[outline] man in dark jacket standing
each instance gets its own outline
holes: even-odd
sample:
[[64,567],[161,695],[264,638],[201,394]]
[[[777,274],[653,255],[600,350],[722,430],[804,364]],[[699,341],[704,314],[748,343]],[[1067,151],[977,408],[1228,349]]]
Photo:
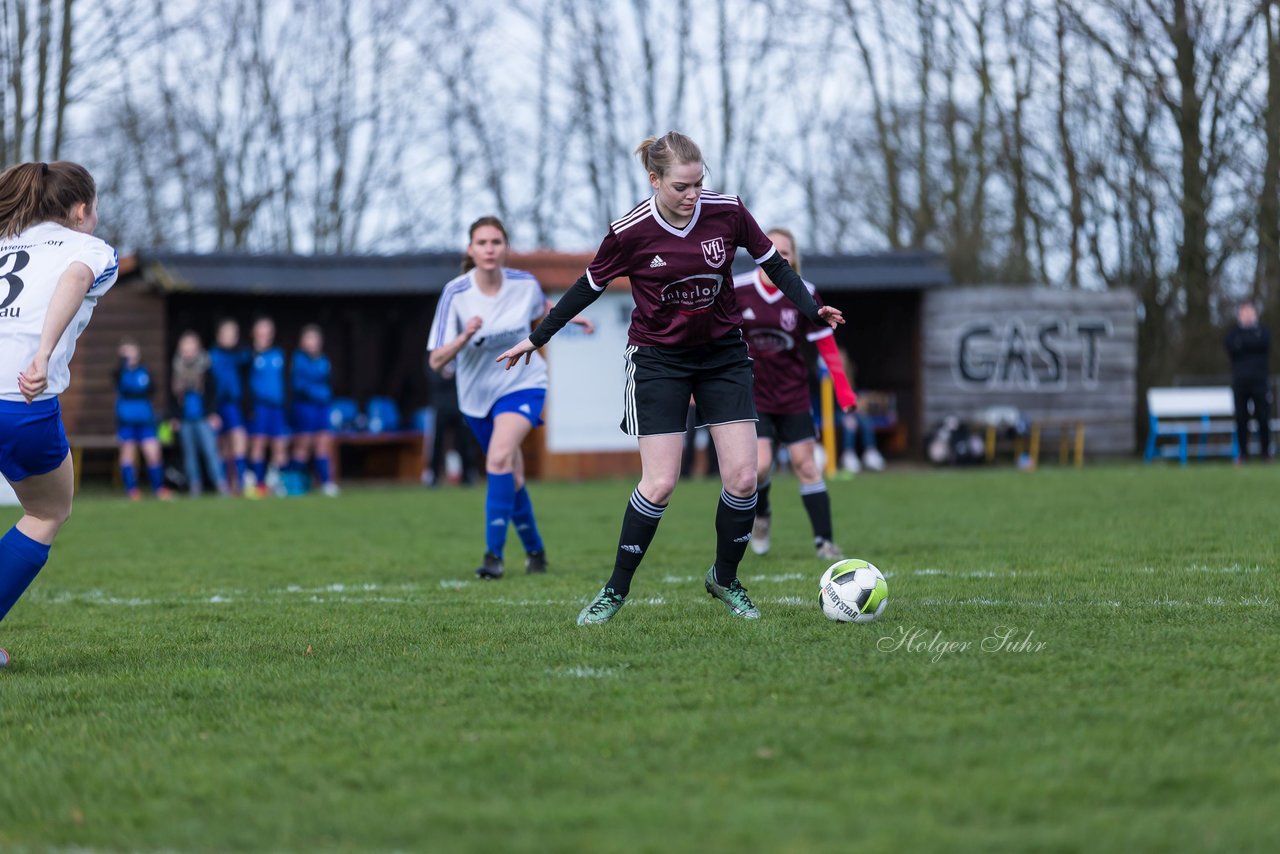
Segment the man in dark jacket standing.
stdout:
[[1224,344],[1230,358],[1240,462],[1249,458],[1248,448],[1250,409],[1259,426],[1260,452],[1263,459],[1271,459],[1270,436],[1269,374],[1270,332],[1259,324],[1257,311],[1251,303],[1239,304],[1237,311],[1237,323],[1226,335]]

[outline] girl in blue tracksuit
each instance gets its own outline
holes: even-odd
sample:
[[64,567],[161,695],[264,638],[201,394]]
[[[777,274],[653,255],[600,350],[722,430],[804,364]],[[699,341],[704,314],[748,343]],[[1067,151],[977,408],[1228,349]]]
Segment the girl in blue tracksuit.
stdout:
[[[258,485],[258,494],[265,495],[279,488],[279,472],[287,465],[289,431],[286,419],[285,400],[286,395],[285,374],[286,365],[283,351],[274,345],[275,329],[273,321],[268,318],[261,318],[254,322],[252,330],[253,353],[249,373],[249,393],[252,409],[249,432],[250,440],[250,463]],[[270,448],[270,472],[267,457],[268,444]]]
[[137,449],[141,446],[150,484],[157,497],[165,500],[171,497],[169,490],[164,486],[161,450],[156,433],[156,420],[151,400],[153,389],[152,379],[146,367],[141,363],[139,347],[135,341],[125,338],[118,349],[119,361],[115,375],[117,394],[116,413],[120,468],[125,491],[132,500],[141,500],[136,471]]
[[248,483],[247,466],[248,439],[243,413],[244,391],[244,372],[250,361],[249,349],[240,346],[240,331],[236,321],[228,318],[219,322],[216,333],[216,345],[210,352],[210,378],[213,388],[213,410],[209,417],[210,426],[218,432],[222,445],[222,457],[227,470],[227,478],[233,490],[249,492],[253,485]]
[[334,496],[338,494],[337,484],[333,483],[331,470],[332,436],[328,411],[332,396],[330,360],[323,354],[323,336],[319,325],[309,324],[302,329],[298,350],[294,352],[291,365],[293,448],[293,463],[298,470],[305,471],[309,459],[313,459],[318,480],[325,495]]

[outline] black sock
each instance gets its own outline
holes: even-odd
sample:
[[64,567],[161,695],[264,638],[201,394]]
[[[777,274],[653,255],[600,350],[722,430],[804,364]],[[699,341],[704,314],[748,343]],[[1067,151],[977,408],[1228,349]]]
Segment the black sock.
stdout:
[[756,515],[757,498],[755,494],[745,497],[734,496],[722,490],[716,516],[717,548],[714,568],[716,581],[722,586],[727,586],[737,575],[737,569],[747,547]]
[[820,481],[814,484],[800,484],[800,491],[803,503],[810,520],[816,545],[821,541],[828,541],[833,539],[831,508],[829,494],[824,481]]
[[624,516],[614,570],[606,586],[612,588],[616,594],[626,597],[629,593],[632,579],[654,537],[666,505],[656,505],[644,498],[637,488],[630,497]]
[[758,487],[757,495],[756,516],[771,517],[771,508],[769,500],[769,496],[771,485],[771,478]]

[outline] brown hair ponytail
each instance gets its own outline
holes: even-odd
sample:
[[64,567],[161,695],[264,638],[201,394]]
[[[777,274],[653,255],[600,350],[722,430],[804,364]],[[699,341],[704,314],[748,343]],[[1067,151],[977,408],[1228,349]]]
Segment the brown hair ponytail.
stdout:
[[52,163],[29,162],[12,166],[0,173],[0,237],[13,237],[37,223],[49,221],[70,225],[74,209],[79,204],[92,205],[96,195],[96,186],[93,178],[83,166],[66,160]]

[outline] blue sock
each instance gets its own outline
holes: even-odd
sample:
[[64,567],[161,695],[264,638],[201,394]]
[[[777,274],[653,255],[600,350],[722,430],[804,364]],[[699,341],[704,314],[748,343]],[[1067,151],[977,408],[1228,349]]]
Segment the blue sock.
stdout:
[[245,482],[246,475],[248,468],[245,457],[237,455],[234,459],[234,465],[236,476],[236,481],[242,488]]
[[526,487],[522,487],[515,493],[513,509],[511,517],[526,552],[531,553],[544,551],[544,545],[537,527],[532,503]]
[[265,459],[253,461],[251,465],[258,484],[261,485],[265,482],[267,469],[267,461]]
[[330,458],[326,456],[316,456],[314,459],[314,466],[321,484],[327,484],[331,482],[332,478]]
[[50,547],[31,539],[18,530],[15,525],[0,540],[0,622],[7,614],[35,578],[48,559]]
[[126,492],[133,492],[138,486],[136,470],[134,466],[130,464],[121,464],[121,477]]
[[147,472],[150,484],[153,491],[158,492],[164,487],[163,473],[163,469],[161,465],[147,466]]
[[486,537],[487,551],[498,557],[502,557],[506,539],[508,526],[511,520],[515,499],[514,474],[490,474],[486,475],[488,481],[486,501]]

